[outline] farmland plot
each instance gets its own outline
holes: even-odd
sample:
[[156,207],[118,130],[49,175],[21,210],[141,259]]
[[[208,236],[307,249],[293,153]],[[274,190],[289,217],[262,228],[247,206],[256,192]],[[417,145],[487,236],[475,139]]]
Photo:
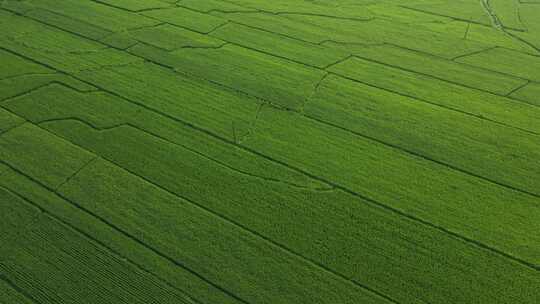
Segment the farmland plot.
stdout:
[[311,303],[532,303],[540,298],[540,81],[538,5],[535,1],[414,1],[196,0],[107,0],[9,1],[0,4],[0,303],[196,303],[200,304]]

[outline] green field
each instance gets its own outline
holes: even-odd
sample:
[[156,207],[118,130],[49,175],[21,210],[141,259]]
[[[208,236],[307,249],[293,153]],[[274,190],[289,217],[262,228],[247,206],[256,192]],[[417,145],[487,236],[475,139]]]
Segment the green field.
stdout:
[[540,304],[540,0],[270,0],[0,0],[0,304],[136,303],[237,304]]

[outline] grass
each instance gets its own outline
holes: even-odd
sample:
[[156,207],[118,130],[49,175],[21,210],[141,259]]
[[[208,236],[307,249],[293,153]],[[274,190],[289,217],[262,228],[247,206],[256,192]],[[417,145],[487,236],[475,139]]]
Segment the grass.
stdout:
[[162,303],[235,304],[276,303],[538,303],[540,279],[540,165],[539,68],[537,4],[527,3],[416,0],[406,4],[399,1],[205,0],[96,0],[48,2],[31,0],[0,3],[0,100],[0,240],[0,303]]

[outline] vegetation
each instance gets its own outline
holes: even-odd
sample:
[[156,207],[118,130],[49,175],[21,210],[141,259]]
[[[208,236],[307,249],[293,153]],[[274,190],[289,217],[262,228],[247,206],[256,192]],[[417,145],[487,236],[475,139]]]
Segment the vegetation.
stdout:
[[415,1],[199,0],[8,0],[0,2],[0,215],[0,303],[273,303],[434,303],[537,303],[540,296],[540,43],[540,1]]

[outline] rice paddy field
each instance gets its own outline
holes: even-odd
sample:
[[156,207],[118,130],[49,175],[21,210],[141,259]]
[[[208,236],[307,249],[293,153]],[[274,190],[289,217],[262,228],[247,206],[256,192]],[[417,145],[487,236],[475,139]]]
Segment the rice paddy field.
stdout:
[[132,303],[241,304],[540,304],[540,1],[532,0],[102,0],[0,0],[0,304]]

